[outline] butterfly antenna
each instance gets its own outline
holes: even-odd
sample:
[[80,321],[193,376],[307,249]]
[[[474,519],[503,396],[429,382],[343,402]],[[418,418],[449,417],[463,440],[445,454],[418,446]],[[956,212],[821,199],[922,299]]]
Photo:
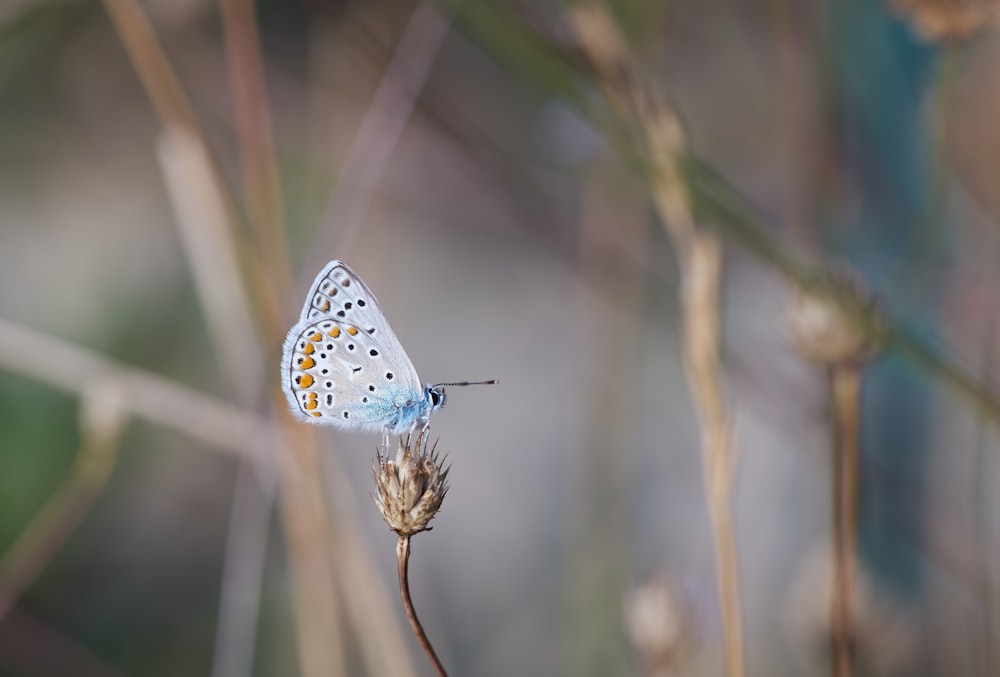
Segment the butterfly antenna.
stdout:
[[498,384],[499,380],[493,379],[492,380],[488,380],[472,382],[468,381],[447,383],[441,383],[433,384],[434,387],[443,386],[464,386],[479,385]]

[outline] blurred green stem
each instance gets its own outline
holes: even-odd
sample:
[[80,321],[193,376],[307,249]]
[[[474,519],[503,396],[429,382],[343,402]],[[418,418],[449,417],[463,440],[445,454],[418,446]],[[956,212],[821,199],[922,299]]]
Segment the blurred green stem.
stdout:
[[88,513],[97,497],[106,486],[116,464],[124,413],[118,405],[119,392],[110,384],[104,384],[85,395],[82,401],[81,433],[83,438],[72,471],[64,483],[50,498],[0,561],[0,621],[7,614],[24,592],[48,564]]

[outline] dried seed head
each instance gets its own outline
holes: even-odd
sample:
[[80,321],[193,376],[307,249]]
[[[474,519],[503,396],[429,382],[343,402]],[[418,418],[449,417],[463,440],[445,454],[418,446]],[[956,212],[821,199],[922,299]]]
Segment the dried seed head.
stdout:
[[694,625],[689,608],[682,600],[669,576],[661,572],[629,590],[623,600],[623,617],[625,632],[648,673],[654,675],[667,674],[676,669],[686,649],[691,649]]
[[815,280],[800,286],[789,313],[788,324],[795,348],[807,359],[827,366],[865,361],[875,355],[884,343],[886,326],[875,300],[866,296],[855,282],[840,274],[826,274]]
[[394,461],[388,458],[388,450],[379,450],[373,470],[377,493],[372,498],[383,517],[392,530],[401,536],[409,536],[429,529],[428,524],[438,511],[448,488],[447,481],[448,468],[443,468],[436,452],[436,444],[428,451],[426,435],[422,432],[415,436],[400,437]]
[[917,35],[928,42],[968,40],[998,18],[998,0],[891,0],[891,4],[896,13],[908,19]]

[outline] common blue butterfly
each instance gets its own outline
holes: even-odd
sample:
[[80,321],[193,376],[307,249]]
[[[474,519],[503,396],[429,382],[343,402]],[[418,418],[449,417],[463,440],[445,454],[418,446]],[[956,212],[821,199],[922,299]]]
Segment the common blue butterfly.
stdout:
[[282,387],[292,412],[301,420],[318,425],[332,425],[345,430],[403,434],[419,426],[426,427],[432,414],[445,405],[445,386],[473,384],[468,382],[421,385],[415,369],[384,315],[375,296],[357,274],[341,261],[333,260],[325,266],[312,284],[297,324],[291,328],[284,343],[281,367]]

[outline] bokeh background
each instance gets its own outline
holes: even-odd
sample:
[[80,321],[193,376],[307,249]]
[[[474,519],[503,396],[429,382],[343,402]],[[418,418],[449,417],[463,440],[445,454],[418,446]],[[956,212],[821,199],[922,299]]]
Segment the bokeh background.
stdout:
[[[723,641],[696,415],[682,368],[676,255],[650,199],[650,183],[582,58],[561,3],[379,0],[6,0],[0,6],[0,675],[430,675],[396,593],[395,539],[371,504],[371,464],[379,438],[290,424],[277,389],[280,345],[316,272],[332,257],[346,260],[371,286],[425,382],[499,378],[499,386],[453,389],[432,428],[451,466],[451,488],[432,530],[413,539],[413,600],[445,665],[456,675],[651,675],[629,643],[622,604],[642,581],[665,581],[669,593],[655,605],[677,675],[723,675]],[[857,675],[999,674],[996,400],[981,392],[979,408],[948,380],[956,368],[987,384],[995,379],[1000,142],[1000,38],[988,0],[749,0],[738,2],[616,0],[607,4],[642,77],[661,90],[684,122],[689,147],[743,196],[742,207],[792,259],[845,267],[949,367],[934,371],[892,349],[864,373],[856,642]],[[733,509],[741,575],[747,675],[829,675],[831,416],[826,373],[794,351],[785,320],[797,281],[749,249],[725,230],[724,361],[736,453]]]

